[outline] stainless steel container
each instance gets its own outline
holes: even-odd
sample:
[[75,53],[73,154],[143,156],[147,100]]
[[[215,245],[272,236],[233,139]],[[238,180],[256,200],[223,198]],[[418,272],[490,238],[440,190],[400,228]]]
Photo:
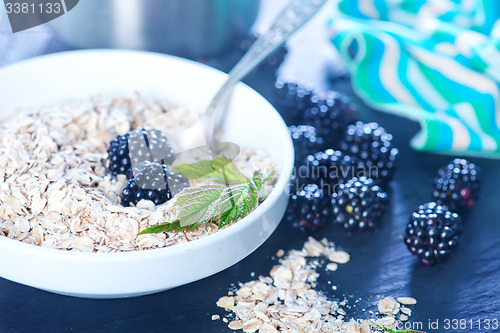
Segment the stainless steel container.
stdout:
[[234,35],[240,32],[248,32],[256,19],[259,7],[259,0],[80,0],[76,7],[63,16],[53,21],[51,25],[64,42],[79,48],[120,48],[150,50],[188,57],[203,57],[216,54],[224,49]]

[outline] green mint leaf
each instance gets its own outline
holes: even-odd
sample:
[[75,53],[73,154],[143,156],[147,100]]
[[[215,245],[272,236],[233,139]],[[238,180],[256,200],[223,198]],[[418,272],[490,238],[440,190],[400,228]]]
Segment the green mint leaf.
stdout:
[[229,186],[217,184],[203,186],[185,189],[178,195],[176,203],[180,209],[179,218],[181,226],[196,225],[200,225],[212,221],[219,221],[219,227],[221,228],[238,220],[249,214],[258,204],[259,193],[262,186],[262,181],[260,173],[255,175],[253,180],[243,184]]
[[174,167],[174,170],[180,173],[185,177],[192,180],[200,182],[208,182],[218,184],[234,185],[239,184],[246,183],[248,180],[234,165],[231,160],[230,160],[223,155],[211,160],[205,160],[190,164],[184,164]]
[[231,189],[231,198],[230,202],[232,207],[228,211],[224,212],[220,219],[219,227],[221,228],[238,220],[239,219],[244,217],[250,213],[258,204],[258,194],[255,190],[251,183],[248,183],[243,185],[235,187]]
[[193,187],[187,188],[177,195],[176,204],[179,209],[179,218],[180,224],[184,226],[193,225],[200,225],[211,221],[216,220],[232,207],[231,203],[230,186],[218,184],[212,184],[210,185],[204,185],[197,187]]
[[178,220],[173,222],[167,222],[148,228],[139,234],[167,232],[172,231],[190,230],[196,227],[212,221],[219,221],[219,229],[246,216],[259,205],[259,196],[265,179],[261,172],[255,172],[251,180],[246,179],[244,183],[229,186],[220,184],[203,185],[196,187],[189,187],[182,190],[175,198],[179,213]]

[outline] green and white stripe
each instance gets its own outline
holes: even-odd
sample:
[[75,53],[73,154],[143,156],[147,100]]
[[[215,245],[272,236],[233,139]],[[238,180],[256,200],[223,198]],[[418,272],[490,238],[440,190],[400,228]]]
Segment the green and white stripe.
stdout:
[[450,153],[478,155],[488,157],[500,157],[500,19],[500,0],[341,0],[336,3],[337,13],[329,24],[331,40],[336,47],[351,73],[354,89],[367,103],[375,108],[410,118],[420,122],[422,130],[411,142],[413,147],[420,150]]

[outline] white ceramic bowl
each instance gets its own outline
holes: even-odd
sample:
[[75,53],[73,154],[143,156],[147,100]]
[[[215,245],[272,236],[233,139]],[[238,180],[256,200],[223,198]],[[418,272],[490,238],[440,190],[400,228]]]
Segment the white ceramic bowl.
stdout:
[[[0,276],[19,283],[57,293],[81,297],[104,298],[130,297],[162,291],[210,276],[236,263],[248,255],[264,242],[276,228],[285,212],[288,198],[286,189],[293,165],[293,146],[286,127],[280,116],[266,100],[247,86],[240,84],[235,91],[231,109],[226,122],[232,126],[226,130],[227,137],[236,143],[265,148],[278,160],[279,175],[276,186],[268,198],[251,214],[232,226],[204,238],[183,244],[160,249],[123,253],[81,253],[49,249],[23,243],[0,236]],[[137,91],[147,97],[165,98],[181,105],[188,105],[202,111],[225,78],[225,74],[203,65],[175,57],[145,52],[109,50],[94,50],[69,52],[39,57],[0,69],[0,117],[7,117],[15,108],[48,105],[67,100],[84,100],[95,94],[128,96]]]

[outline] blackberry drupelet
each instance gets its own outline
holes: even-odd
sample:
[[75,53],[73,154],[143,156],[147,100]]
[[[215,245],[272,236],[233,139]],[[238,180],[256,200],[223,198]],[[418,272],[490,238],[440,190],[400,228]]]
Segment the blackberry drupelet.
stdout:
[[301,162],[310,154],[320,150],[323,148],[323,138],[316,136],[316,130],[313,126],[305,125],[299,125],[297,126],[290,126],[289,131],[294,145],[295,153],[295,158],[296,164]]
[[438,174],[434,181],[434,187],[433,196],[435,201],[447,206],[450,210],[459,213],[464,211],[473,207],[479,196],[481,187],[481,181],[480,168],[474,164],[464,159],[457,158],[444,167],[438,170]]
[[288,124],[300,124],[301,115],[305,109],[313,105],[312,99],[314,95],[313,91],[303,85],[278,79],[275,84],[275,99],[274,105]]
[[288,216],[293,217],[295,220],[298,215],[298,221],[295,226],[296,226],[303,230],[315,230],[321,227],[331,219],[331,207],[329,197],[315,184],[307,184],[296,192],[290,199],[289,212]]
[[140,200],[151,200],[157,205],[164,203],[172,198],[172,193],[169,186],[168,177],[169,171],[166,165],[148,161],[144,161],[135,166],[130,174],[133,177],[129,179],[127,186],[123,189],[121,197],[121,202],[123,206],[129,206],[132,202],[135,206]]
[[414,211],[406,228],[405,243],[412,254],[416,255],[423,264],[430,266],[442,261],[451,255],[458,244],[459,237],[462,231],[462,224],[459,215],[448,210],[448,208],[434,202],[430,202],[420,206]]
[[380,219],[384,212],[388,201],[388,196],[372,179],[364,177],[356,178],[356,177],[343,184],[339,184],[335,191],[331,197],[331,202],[333,209],[334,223],[339,225],[349,231],[371,229],[376,228]]
[[343,136],[349,124],[354,124],[356,117],[356,109],[350,102],[346,96],[335,92],[329,92],[323,99],[317,95],[312,96],[310,105],[302,112],[299,120],[304,124],[308,124],[314,126],[317,131],[317,135],[323,137],[329,148],[333,147],[337,148],[340,140]]
[[155,161],[161,163],[169,164],[173,163],[175,156],[173,151],[165,135],[159,130],[136,129],[124,135],[120,135],[115,139],[111,141],[108,151],[109,169],[113,175],[122,174],[127,174],[132,166],[144,161]]
[[391,180],[395,171],[398,153],[397,149],[393,147],[391,134],[387,133],[385,129],[381,127],[375,122],[369,123],[355,122],[357,124],[349,125],[344,139],[340,143],[340,150],[346,154],[351,156],[358,171],[362,171],[367,178],[372,178],[376,183],[385,184]]
[[327,149],[327,150],[310,155],[308,155],[303,165],[298,168],[298,173],[295,175],[298,181],[313,183],[319,186],[325,194],[332,194],[336,186],[355,176],[355,171],[350,157],[342,153],[342,152],[331,149]]

